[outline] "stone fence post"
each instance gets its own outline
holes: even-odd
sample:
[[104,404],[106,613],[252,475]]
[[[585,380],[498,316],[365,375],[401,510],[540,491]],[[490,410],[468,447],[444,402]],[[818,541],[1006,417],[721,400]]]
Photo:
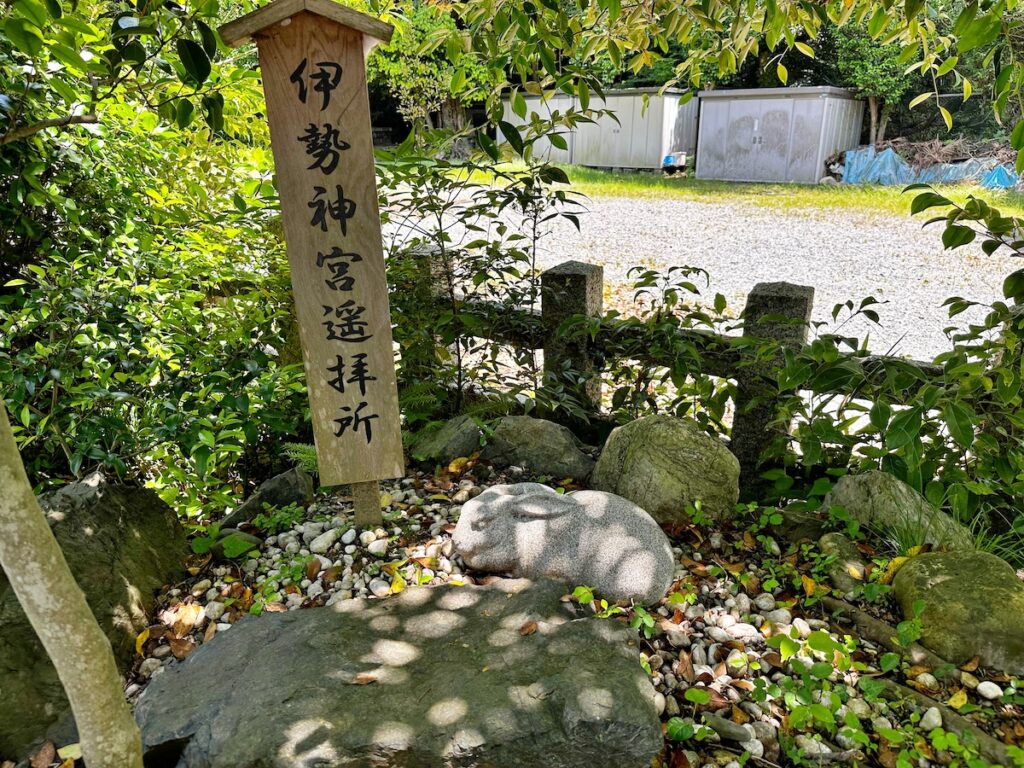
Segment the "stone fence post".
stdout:
[[[777,418],[776,378],[781,360],[780,356],[771,362],[743,367],[736,371],[737,387],[731,441],[731,449],[739,461],[741,470],[740,479],[741,499],[753,499],[759,496],[764,484],[760,476],[769,467],[763,463],[764,454],[789,432],[790,424],[768,425]],[[786,348],[797,350],[806,343],[814,296],[813,287],[777,282],[756,284],[748,297],[743,314],[744,322],[743,337],[776,341]]]
[[[601,315],[603,300],[603,267],[576,261],[567,261],[544,272],[541,277],[542,307],[542,322],[545,334],[543,345],[545,374],[560,378],[566,367],[586,377],[596,372],[593,356],[586,340],[567,340],[557,333],[558,327],[567,319],[576,315],[592,317]],[[601,395],[601,380],[595,375],[587,381],[580,390],[574,382],[565,382],[567,388],[575,390],[585,406],[596,412],[600,409]]]

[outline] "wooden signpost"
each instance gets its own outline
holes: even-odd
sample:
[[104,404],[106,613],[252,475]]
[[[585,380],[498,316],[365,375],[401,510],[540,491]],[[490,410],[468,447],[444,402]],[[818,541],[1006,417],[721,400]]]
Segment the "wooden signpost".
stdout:
[[258,48],[294,294],[304,356],[320,475],[322,485],[352,484],[357,526],[366,526],[381,522],[379,480],[403,476],[404,470],[392,338],[375,177],[364,57],[377,42],[391,40],[392,26],[329,0],[277,0],[220,28],[221,39],[234,48],[253,38]]

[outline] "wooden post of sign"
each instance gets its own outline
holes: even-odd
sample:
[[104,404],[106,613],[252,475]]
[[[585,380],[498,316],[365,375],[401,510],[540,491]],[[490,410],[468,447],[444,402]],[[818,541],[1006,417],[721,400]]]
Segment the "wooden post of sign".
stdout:
[[220,28],[221,38],[232,47],[254,38],[258,49],[293,287],[305,363],[321,483],[326,486],[351,484],[357,525],[365,527],[382,522],[378,480],[403,476],[404,470],[394,358],[374,166],[364,57],[377,42],[391,40],[392,26],[329,0],[277,0]]

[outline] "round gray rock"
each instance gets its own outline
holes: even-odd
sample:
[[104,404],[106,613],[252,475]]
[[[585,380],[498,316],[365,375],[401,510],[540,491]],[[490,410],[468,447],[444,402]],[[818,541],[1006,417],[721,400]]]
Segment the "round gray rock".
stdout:
[[630,422],[612,431],[597,462],[591,481],[591,487],[623,496],[649,512],[660,523],[687,521],[687,507],[701,501],[704,514],[717,521],[730,517],[738,500],[740,467],[738,461],[720,440],[707,434],[692,421],[665,415],[652,415]]
[[588,585],[611,600],[633,599],[650,604],[662,598],[673,578],[674,564],[670,542],[656,522],[642,508],[614,494],[588,490],[562,495],[547,486],[535,483],[494,486],[464,505],[453,536],[454,546],[468,566],[481,571],[533,578],[548,578],[574,585]]
[[483,452],[483,457],[498,466],[520,466],[535,475],[544,475],[560,478],[587,479],[593,470],[594,461],[580,450],[578,441],[569,429],[553,422],[526,416],[508,416],[499,420]]

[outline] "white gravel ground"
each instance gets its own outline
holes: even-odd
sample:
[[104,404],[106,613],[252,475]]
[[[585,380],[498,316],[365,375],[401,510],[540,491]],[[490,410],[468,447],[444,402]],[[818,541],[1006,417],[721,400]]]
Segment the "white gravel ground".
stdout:
[[[951,324],[942,302],[952,295],[987,303],[1000,299],[1002,278],[1024,264],[1006,256],[987,257],[974,245],[952,252],[942,250],[939,225],[923,230],[920,221],[894,214],[840,210],[787,210],[743,204],[624,198],[600,198],[589,201],[589,213],[582,217],[582,233],[568,222],[559,222],[543,243],[542,270],[569,259],[604,265],[606,283],[628,286],[627,269],[639,265],[663,269],[673,265],[699,266],[711,273],[710,287],[704,291],[708,304],[719,291],[728,299],[729,311],[739,314],[754,283],[779,280],[812,285],[816,290],[814,320],[830,321],[834,304],[871,295],[888,303],[878,308],[882,327],[866,322],[846,325],[842,332],[859,336],[870,333],[869,348],[927,360],[949,348],[942,329]],[[976,311],[955,318],[960,324],[983,316]]]

